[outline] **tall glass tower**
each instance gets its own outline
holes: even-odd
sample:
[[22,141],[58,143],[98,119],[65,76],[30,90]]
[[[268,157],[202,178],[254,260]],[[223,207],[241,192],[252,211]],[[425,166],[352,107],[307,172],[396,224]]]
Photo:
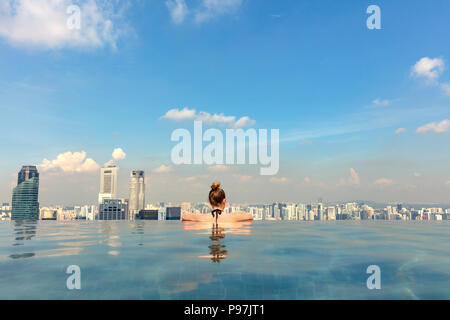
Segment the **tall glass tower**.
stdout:
[[39,204],[38,200],[39,178],[39,174],[36,166],[23,166],[18,175],[18,185],[14,188],[12,198],[12,213],[11,220],[39,220]]
[[139,213],[139,211],[144,209],[145,201],[145,182],[144,171],[139,170],[131,171],[130,176],[129,201],[129,215],[130,219],[134,219],[135,215]]

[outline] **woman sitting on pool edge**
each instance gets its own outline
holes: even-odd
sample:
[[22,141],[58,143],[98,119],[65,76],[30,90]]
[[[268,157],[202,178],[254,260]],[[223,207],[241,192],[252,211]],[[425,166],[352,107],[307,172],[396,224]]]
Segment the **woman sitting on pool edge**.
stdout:
[[211,214],[187,213],[182,214],[182,221],[193,222],[235,222],[252,221],[253,219],[252,214],[243,212],[233,213],[223,213],[226,205],[226,196],[224,190],[220,187],[220,183],[216,182],[212,184],[211,189],[209,193],[209,201],[212,208]]

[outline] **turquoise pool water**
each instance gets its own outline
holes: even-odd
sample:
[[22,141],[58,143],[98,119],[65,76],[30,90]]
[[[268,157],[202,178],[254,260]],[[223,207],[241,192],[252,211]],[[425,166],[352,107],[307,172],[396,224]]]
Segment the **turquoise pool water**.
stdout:
[[[250,225],[224,225],[213,229],[211,225],[188,225],[177,222],[80,222],[5,222],[0,222],[0,299],[450,299],[450,223],[446,221],[438,222],[303,222],[256,222]],[[366,285],[368,265],[379,265],[381,272],[381,290],[369,290]],[[68,290],[66,270],[69,265],[78,265],[81,271],[81,290]]]

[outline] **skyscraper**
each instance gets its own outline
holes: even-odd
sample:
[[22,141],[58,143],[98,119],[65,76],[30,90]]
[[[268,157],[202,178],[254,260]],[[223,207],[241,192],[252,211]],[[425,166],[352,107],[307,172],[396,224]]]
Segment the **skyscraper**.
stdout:
[[117,195],[117,185],[118,167],[114,165],[109,165],[101,169],[100,187],[99,200],[98,198],[99,204],[103,203],[103,199],[116,199]]
[[18,185],[14,188],[12,198],[12,209],[11,220],[39,220],[39,214],[38,192],[39,186],[39,174],[36,166],[23,166],[18,175]]
[[134,220],[135,215],[139,213],[139,211],[144,209],[145,203],[145,182],[144,171],[134,170],[136,171],[131,171],[130,175],[129,198],[129,218]]

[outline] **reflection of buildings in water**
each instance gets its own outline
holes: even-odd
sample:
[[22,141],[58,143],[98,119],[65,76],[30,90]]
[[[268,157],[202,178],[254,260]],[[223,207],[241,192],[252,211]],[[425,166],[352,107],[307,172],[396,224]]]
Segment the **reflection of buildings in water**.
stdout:
[[209,246],[211,257],[211,259],[213,263],[220,263],[223,258],[224,260],[227,256],[227,250],[225,250],[226,246],[219,243],[221,239],[225,238],[225,235],[224,228],[220,228],[216,223],[215,227],[213,224],[212,232],[210,238],[213,242],[214,243]]
[[[37,231],[37,221],[27,221],[16,220],[14,223],[14,233],[16,242],[11,245],[16,246],[24,245],[24,241],[30,241],[36,235]],[[9,257],[12,259],[16,259],[27,258],[35,256],[35,252],[26,252],[28,253],[15,254],[11,254]]]
[[[30,240],[36,235],[37,225],[37,221],[15,221],[14,224],[14,228],[15,240],[18,241]],[[21,244],[13,244],[15,245],[19,245],[24,243],[19,243]]]
[[[101,233],[106,235],[106,239],[102,241],[102,242],[107,244],[109,247],[114,248],[118,248],[122,246],[122,241],[121,243],[118,229],[118,225],[114,222],[104,221],[101,225]],[[108,254],[113,255],[119,255],[120,251],[113,250],[108,252]]]
[[133,224],[133,229],[135,230],[131,232],[133,233],[131,234],[140,235],[138,244],[139,246],[143,246],[143,242],[144,228],[145,223],[144,221],[136,220],[135,221]]

